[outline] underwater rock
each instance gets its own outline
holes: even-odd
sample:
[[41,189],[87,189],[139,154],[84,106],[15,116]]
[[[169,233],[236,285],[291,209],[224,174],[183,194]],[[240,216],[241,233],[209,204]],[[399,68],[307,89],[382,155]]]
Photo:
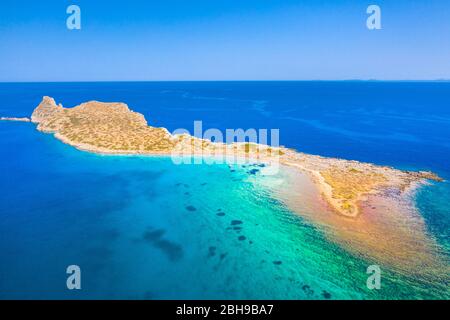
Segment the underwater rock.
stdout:
[[143,237],[145,241],[146,240],[152,242],[159,239],[165,234],[165,230],[161,229],[156,229],[158,230],[153,230],[145,232]]
[[161,250],[171,261],[176,261],[182,258],[183,254],[183,250],[181,246],[171,241],[162,238],[166,231],[162,229],[158,229],[156,230],[150,230],[144,233],[143,239],[150,243],[154,247]]
[[311,289],[309,285],[304,285],[303,284],[302,289],[305,293],[306,294],[310,296],[312,296],[314,294],[314,290]]
[[210,246],[209,249],[208,254],[208,258],[214,256],[215,256],[216,252],[216,247],[214,246]]
[[325,291],[323,291],[322,294],[325,299],[330,299],[331,298],[331,294],[329,292]]

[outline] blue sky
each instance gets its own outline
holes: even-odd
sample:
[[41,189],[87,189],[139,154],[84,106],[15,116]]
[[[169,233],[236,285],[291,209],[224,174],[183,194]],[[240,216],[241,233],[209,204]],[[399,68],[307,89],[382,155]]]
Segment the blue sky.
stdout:
[[[335,79],[424,80],[450,78],[450,2],[430,0],[361,1],[331,0],[326,1],[260,0],[205,0],[111,1],[99,0],[45,1],[1,0],[0,5],[0,81],[89,81],[148,80],[322,80]],[[366,8],[371,4],[378,4],[382,11],[382,30],[371,31],[366,28]],[[81,30],[67,30],[66,25],[66,9],[71,3],[81,7]]]

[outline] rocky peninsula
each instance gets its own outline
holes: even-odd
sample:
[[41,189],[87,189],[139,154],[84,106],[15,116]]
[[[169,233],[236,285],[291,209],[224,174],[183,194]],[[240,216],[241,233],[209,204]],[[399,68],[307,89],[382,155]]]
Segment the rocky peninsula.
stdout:
[[[379,194],[387,190],[394,189],[404,193],[419,183],[429,180],[442,181],[435,173],[422,171],[416,172],[399,170],[395,168],[354,161],[305,154],[289,148],[247,143],[216,143],[185,134],[171,135],[167,129],[150,126],[142,114],[132,111],[123,103],[107,103],[95,101],[86,102],[72,108],[64,108],[61,104],[57,105],[52,97],[45,97],[31,115],[31,121],[37,124],[37,129],[43,132],[53,133],[56,138],[81,150],[104,154],[174,155],[175,154],[212,156],[222,155],[249,158],[265,163],[277,163],[299,169],[310,176],[333,211],[347,217],[357,217],[361,212],[361,207],[369,195]],[[15,118],[2,118],[2,120],[11,120]],[[16,121],[25,121],[22,117]]]

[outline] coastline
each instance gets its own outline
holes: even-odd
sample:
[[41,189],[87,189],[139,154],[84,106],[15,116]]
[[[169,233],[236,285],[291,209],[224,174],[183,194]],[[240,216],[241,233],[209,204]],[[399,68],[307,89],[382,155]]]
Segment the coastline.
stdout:
[[289,209],[317,228],[331,241],[357,256],[361,256],[367,261],[382,266],[408,277],[417,277],[438,283],[448,281],[449,267],[445,260],[445,249],[440,246],[435,238],[428,232],[426,224],[416,206],[415,194],[423,186],[425,182],[415,182],[406,190],[402,192],[392,189],[368,195],[360,204],[361,212],[356,218],[337,214],[329,202],[325,200],[321,194],[320,186],[309,179],[307,174],[292,167],[285,167],[285,184],[273,187],[276,198],[286,204]]
[[[361,213],[360,209],[362,205],[369,197],[382,191],[382,188],[359,194],[356,199],[350,201],[357,209],[353,214],[343,213],[339,208],[341,202],[333,197],[333,188],[328,184],[320,173],[320,171],[309,169],[296,162],[281,160],[280,162],[281,166],[286,166],[297,169],[305,174],[314,182],[323,198],[325,198],[334,213],[349,218],[357,218]],[[164,151],[158,152],[138,152],[140,151],[131,152],[124,150],[109,150],[89,145],[77,144],[71,141],[65,137],[56,133],[53,136],[65,144],[75,148],[78,150],[103,156],[133,156],[164,157],[171,158],[169,157],[186,156],[182,154],[179,155]],[[214,162],[214,158],[218,157],[217,161],[224,161],[229,164],[242,163],[247,163],[252,162],[270,164],[273,159],[256,157],[246,154],[236,154],[230,155],[226,153],[212,154],[206,154],[197,151],[189,154],[188,157],[193,158],[210,159]],[[426,179],[419,179],[421,180],[411,181],[409,185],[405,186],[402,193],[405,198],[410,198],[412,202],[414,197],[420,187],[429,184]],[[335,159],[339,160],[347,161],[343,159]]]
[[[59,140],[82,151],[103,155],[122,155],[184,157],[200,157],[204,159],[215,157],[225,159],[250,161],[272,165],[286,165],[306,173],[318,187],[322,196],[338,215],[356,219],[361,213],[361,208],[369,196],[381,193],[391,187],[403,192],[416,182],[424,182],[428,179],[442,181],[440,177],[431,172],[415,172],[398,170],[394,168],[356,161],[324,157],[302,153],[285,147],[274,147],[253,143],[217,143],[185,134],[172,136],[166,128],[158,128],[149,126],[143,115],[129,109],[127,105],[122,103],[104,103],[95,101],[87,102],[71,108],[64,108],[61,104],[57,105],[53,98],[45,97],[32,114],[31,121],[37,125],[37,130],[47,133],[51,133]],[[26,121],[21,118],[7,118],[11,121]]]
[[[322,196],[325,198],[335,213],[346,217],[355,218],[361,214],[361,203],[366,202],[369,196],[379,193],[383,188],[375,188],[369,191],[358,194],[355,199],[345,201],[356,209],[350,213],[340,210],[342,202],[333,196],[333,188],[325,180],[320,171],[307,168],[294,160],[287,160],[279,159],[281,165],[292,167],[306,173],[309,177],[318,187]],[[66,137],[55,132],[54,137],[62,142],[75,148],[81,151],[107,156],[139,156],[182,157],[187,155],[181,153],[179,154],[167,151],[155,152],[143,152],[135,151],[131,152],[126,150],[111,150],[103,148],[98,148],[94,146],[75,143]],[[253,162],[269,164],[273,163],[274,159],[270,157],[263,157],[250,155],[243,153],[239,153],[232,152],[231,156],[228,152],[221,153],[207,154],[201,151],[195,150],[186,156],[193,158],[198,157],[204,159],[217,157],[225,159],[232,158],[230,162],[232,164],[236,161],[243,163]],[[427,183],[427,178],[422,178],[412,181],[401,187],[404,188],[403,193],[405,197],[413,197],[418,188]],[[327,159],[347,161],[343,159],[337,159],[329,158]]]

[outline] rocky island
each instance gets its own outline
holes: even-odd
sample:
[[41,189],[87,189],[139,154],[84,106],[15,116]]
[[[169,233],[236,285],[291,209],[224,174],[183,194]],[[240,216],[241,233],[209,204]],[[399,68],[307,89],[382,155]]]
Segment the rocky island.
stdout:
[[126,104],[90,101],[71,108],[65,108],[51,97],[45,97],[31,115],[31,122],[36,124],[39,131],[52,134],[65,143],[81,150],[101,154],[170,156],[207,159],[221,157],[228,161],[245,160],[266,170],[279,164],[287,175],[283,183],[273,190],[276,196],[292,210],[322,229],[329,238],[356,254],[364,256],[371,261],[390,265],[404,274],[427,273],[432,277],[445,278],[449,271],[441,257],[440,248],[428,234],[425,223],[419,213],[411,196],[417,187],[431,180],[442,181],[435,173],[424,171],[404,171],[389,167],[355,161],[305,154],[289,148],[247,142],[219,143],[185,134],[171,134],[167,129],[150,126],[142,114],[130,110]]
[[44,132],[53,133],[55,137],[68,144],[82,150],[104,154],[170,155],[176,154],[189,155],[222,155],[253,158],[261,162],[276,163],[297,168],[311,177],[332,209],[337,213],[349,217],[357,217],[360,213],[361,203],[371,194],[375,194],[387,189],[395,189],[403,192],[415,185],[426,180],[443,181],[435,173],[422,171],[416,172],[399,170],[395,168],[354,161],[310,155],[287,148],[245,143],[216,143],[185,134],[171,135],[167,129],[149,126],[143,115],[131,110],[123,103],[106,103],[94,101],[83,103],[72,108],[67,108],[56,104],[52,97],[45,97],[31,115],[31,121],[37,124],[37,129]]

